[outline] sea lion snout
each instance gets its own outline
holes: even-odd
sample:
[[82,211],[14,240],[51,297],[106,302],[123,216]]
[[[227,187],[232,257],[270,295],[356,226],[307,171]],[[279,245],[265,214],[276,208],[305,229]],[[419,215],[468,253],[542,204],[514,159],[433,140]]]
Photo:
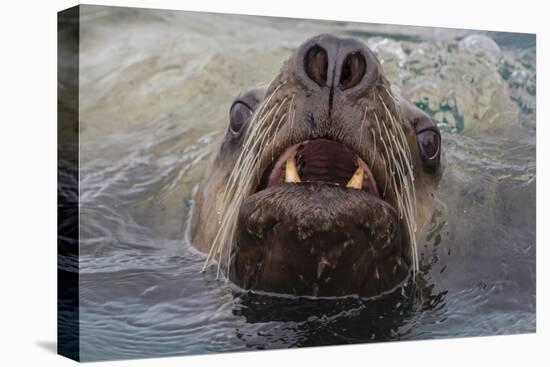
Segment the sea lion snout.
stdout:
[[282,184],[264,190],[244,202],[239,213],[234,255],[232,259],[230,279],[245,288],[257,288],[273,292],[283,292],[314,296],[334,296],[358,293],[370,296],[395,287],[408,272],[408,263],[400,258],[403,251],[397,212],[384,201],[360,190],[350,190],[338,185],[330,185],[312,182],[298,185],[292,184]]

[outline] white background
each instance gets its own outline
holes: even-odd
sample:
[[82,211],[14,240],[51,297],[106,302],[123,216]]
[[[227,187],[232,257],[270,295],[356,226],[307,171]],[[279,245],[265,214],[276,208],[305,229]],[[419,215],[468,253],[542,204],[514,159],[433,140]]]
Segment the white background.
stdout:
[[[0,100],[0,275],[0,366],[71,365],[75,363],[55,354],[56,324],[56,12],[77,4],[71,1],[4,2],[0,11],[0,86],[2,94]],[[548,213],[548,142],[549,103],[550,41],[550,10],[544,8],[547,1],[416,0],[307,1],[216,0],[162,1],[94,1],[99,4],[284,16],[326,19],[537,33],[537,182],[537,334],[530,335],[393,343],[300,349],[288,351],[254,352],[113,362],[104,362],[99,365],[131,366],[234,365],[329,365],[333,366],[352,365],[366,366],[393,365],[451,366],[460,365],[515,366],[550,365],[548,278]]]

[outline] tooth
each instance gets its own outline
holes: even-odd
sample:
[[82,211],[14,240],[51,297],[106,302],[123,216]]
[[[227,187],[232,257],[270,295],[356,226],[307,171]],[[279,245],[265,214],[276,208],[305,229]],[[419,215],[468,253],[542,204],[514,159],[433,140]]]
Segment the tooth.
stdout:
[[364,176],[364,170],[360,167],[358,167],[351,178],[348,182],[346,186],[346,187],[351,188],[358,189],[362,189],[362,185]]
[[287,159],[286,163],[285,172],[285,182],[293,183],[297,183],[301,182],[297,169],[294,157],[294,155],[291,156],[291,157]]

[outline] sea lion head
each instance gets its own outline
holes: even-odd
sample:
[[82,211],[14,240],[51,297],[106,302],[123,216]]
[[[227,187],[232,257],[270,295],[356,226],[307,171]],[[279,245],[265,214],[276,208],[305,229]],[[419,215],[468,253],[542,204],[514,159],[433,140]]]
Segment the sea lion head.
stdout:
[[190,238],[195,246],[209,253],[234,283],[246,289],[311,296],[339,296],[353,294],[373,296],[392,289],[418,270],[418,257],[415,234],[430,214],[434,191],[441,175],[441,140],[439,130],[430,117],[401,97],[393,94],[379,62],[371,50],[360,41],[323,34],[308,40],[296,49],[269,86],[245,89],[230,107],[228,129],[197,191]]

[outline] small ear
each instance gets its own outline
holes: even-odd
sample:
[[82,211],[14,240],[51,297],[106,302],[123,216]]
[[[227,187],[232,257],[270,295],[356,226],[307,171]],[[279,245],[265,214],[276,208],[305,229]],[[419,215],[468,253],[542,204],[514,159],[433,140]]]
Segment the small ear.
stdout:
[[238,95],[235,101],[239,101],[247,105],[254,111],[256,107],[265,97],[266,92],[267,88],[267,85],[259,85],[261,86],[248,87]]
[[428,128],[433,128],[438,130],[437,126],[428,114],[412,103],[406,99],[401,95],[396,95],[396,100],[401,112],[403,117],[410,125],[417,132],[424,130]]

